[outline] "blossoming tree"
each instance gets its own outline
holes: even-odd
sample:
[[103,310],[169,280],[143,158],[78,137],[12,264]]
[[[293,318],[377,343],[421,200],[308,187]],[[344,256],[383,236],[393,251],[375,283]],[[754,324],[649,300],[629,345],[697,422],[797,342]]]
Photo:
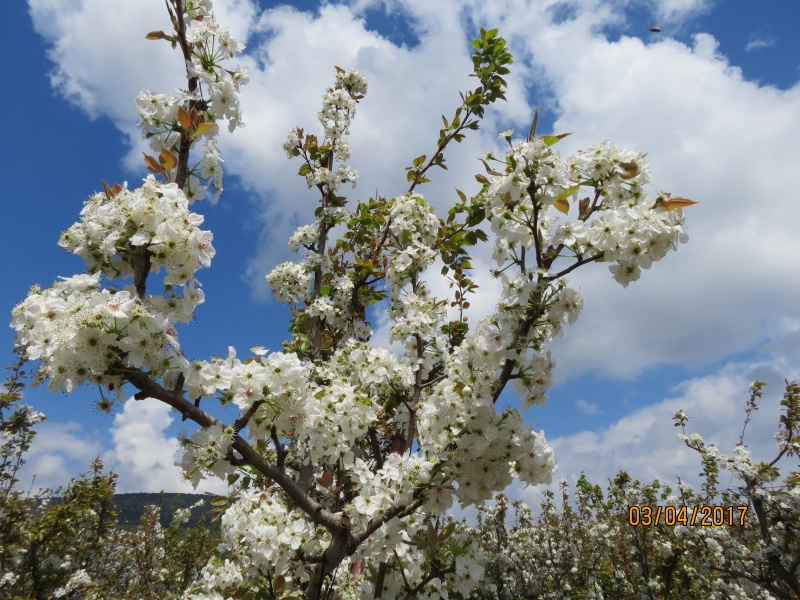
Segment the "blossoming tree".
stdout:
[[[563,279],[574,269],[591,262],[608,262],[616,280],[626,285],[685,238],[681,208],[694,202],[662,194],[652,201],[644,189],[651,175],[643,156],[605,142],[564,161],[552,147],[562,136],[537,136],[535,120],[527,139],[514,143],[510,131],[500,135],[510,147],[503,157],[485,157],[487,175],[475,176],[482,187],[470,199],[461,191],[445,219],[439,219],[419,192],[434,167],[446,168],[444,150],[477,128],[487,106],[504,96],[510,56],[496,30],[481,30],[473,59],[477,88],[461,93],[461,104],[443,124],[430,157],[421,154],[407,169],[409,189],[395,198],[374,197],[350,207],[339,189],[358,177],[349,166],[349,129],[368,84],[362,71],[337,69],[334,86],[324,94],[320,136],[292,128],[283,149],[300,163],[299,173],[320,196],[313,223],[296,230],[289,245],[304,254],[298,261],[279,265],[267,278],[277,299],[291,305],[291,334],[282,351],[269,354],[258,347],[243,361],[232,347],[224,360],[188,362],[179,344],[176,324],[189,321],[204,297],[195,273],[213,259],[212,237],[191,205],[211,192],[215,202],[224,188],[215,136],[223,120],[231,132],[242,122],[237,89],[249,79],[246,69],[224,66],[242,47],[211,15],[211,0],[167,0],[174,32],[150,32],[148,38],[168,40],[186,62],[188,86],[176,96],[141,92],[135,103],[154,154],[144,156],[150,174],[136,190],[115,184],[88,198],[79,221],[63,234],[59,244],[85,259],[89,270],[33,292],[12,311],[18,346],[27,360],[39,360],[36,380],[69,392],[85,382],[97,384],[122,399],[126,384],[136,389],[133,398],[161,400],[201,427],[185,441],[184,470],[196,482],[213,474],[238,485],[238,499],[224,512],[221,551],[187,598],[322,596],[334,588],[338,597],[436,597],[468,592],[477,584],[485,559],[476,541],[442,516],[455,500],[463,506],[482,503],[517,478],[526,484],[549,483],[556,461],[542,433],[531,430],[518,410],[495,408],[501,394],[511,382],[526,408],[544,401],[554,363],[545,345],[578,317],[583,300]],[[474,288],[468,248],[491,239],[502,291],[494,314],[473,325],[465,315]],[[392,339],[405,348],[398,354],[370,345],[369,310],[388,309]],[[235,404],[241,411],[234,423],[223,423],[200,407],[201,398]],[[453,297],[436,298],[425,280],[440,273],[450,278]],[[148,292],[157,276],[162,276],[163,292]],[[491,234],[479,229],[488,220]]]
[[[682,432],[677,438],[702,457],[702,482],[697,492],[678,478],[678,496],[657,480],[643,485],[622,470],[609,484],[606,493],[581,474],[570,502],[566,479],[561,481],[562,509],[556,509],[553,492],[546,492],[539,519],[534,519],[529,507],[499,495],[494,506],[481,508],[476,535],[480,535],[486,552],[495,558],[487,565],[485,576],[470,597],[474,600],[503,600],[515,598],[660,599],[702,598],[712,600],[767,600],[800,598],[800,472],[796,458],[800,449],[800,385],[787,381],[775,440],[778,448],[769,461],[755,461],[744,442],[745,431],[766,383],[756,380],[751,386],[742,433],[731,456],[725,455],[714,444],[707,444],[699,434],[685,435],[689,417],[682,409],[672,419]],[[723,471],[730,471],[731,479],[727,490],[720,487]],[[792,456],[795,460],[792,471],[780,462]]]

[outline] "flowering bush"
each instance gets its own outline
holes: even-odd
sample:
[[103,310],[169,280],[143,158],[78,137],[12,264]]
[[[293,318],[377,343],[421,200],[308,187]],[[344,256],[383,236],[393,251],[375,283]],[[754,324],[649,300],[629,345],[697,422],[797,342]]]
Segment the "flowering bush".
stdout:
[[[544,402],[554,363],[545,345],[577,319],[583,303],[579,292],[568,287],[564,276],[586,263],[606,261],[615,279],[625,286],[686,238],[681,208],[694,202],[661,194],[653,201],[644,190],[651,176],[643,155],[603,143],[564,161],[552,146],[565,136],[536,136],[536,120],[527,138],[515,142],[508,131],[500,135],[510,146],[502,157],[485,156],[486,174],[475,177],[482,186],[471,199],[462,191],[445,219],[438,218],[419,190],[434,167],[446,168],[444,150],[477,128],[487,106],[504,97],[510,55],[496,30],[482,30],[472,59],[478,87],[461,93],[461,103],[440,131],[432,156],[420,155],[406,168],[409,188],[394,198],[375,197],[349,208],[340,188],[358,177],[350,166],[349,128],[368,89],[365,73],[339,69],[320,110],[321,138],[298,127],[291,129],[283,150],[301,163],[298,172],[321,196],[314,222],[297,230],[289,246],[305,254],[296,262],[281,264],[267,277],[277,299],[291,305],[291,336],[282,351],[268,355],[258,347],[243,361],[232,347],[225,359],[188,362],[181,351],[175,324],[188,321],[204,297],[194,273],[213,259],[212,235],[199,229],[203,218],[188,208],[210,188],[222,192],[222,173],[214,136],[223,119],[231,131],[241,124],[237,87],[247,82],[247,70],[223,66],[241,47],[213,17],[210,0],[168,0],[174,33],[150,32],[148,38],[169,40],[186,62],[188,87],[177,96],[142,92],[136,101],[144,134],[157,154],[144,156],[150,174],[135,191],[116,184],[89,199],[78,222],[63,235],[60,244],[86,260],[89,272],[34,291],[12,311],[18,346],[25,359],[40,361],[35,380],[68,391],[88,381],[122,396],[125,383],[137,388],[134,399],[157,398],[201,427],[184,438],[183,468],[193,481],[217,475],[240,487],[224,517],[220,556],[209,564],[187,598],[323,596],[333,589],[338,597],[444,597],[469,594],[488,560],[475,538],[441,518],[455,500],[463,506],[482,503],[517,478],[527,484],[549,482],[556,463],[542,432],[534,432],[515,409],[496,410],[496,402],[511,381],[526,408]],[[494,314],[471,327],[466,313],[475,287],[468,248],[491,238],[502,291]],[[368,309],[372,305],[388,309],[392,339],[405,349],[397,355],[371,345]],[[199,407],[203,397],[237,405],[241,415],[232,423],[223,423]],[[437,269],[452,281],[453,297],[437,298],[425,281]],[[147,293],[148,279],[164,267],[163,294]],[[479,228],[488,220],[491,234]]]
[[[797,456],[800,449],[800,385],[787,382],[777,437],[778,453],[771,462],[754,463],[744,444],[744,430],[732,458],[723,455],[714,445],[707,445],[697,433],[677,437],[701,455],[704,479],[699,493],[678,480],[678,497],[657,481],[643,485],[621,470],[605,492],[581,475],[571,503],[566,481],[561,481],[562,509],[556,509],[553,492],[547,492],[538,520],[526,505],[499,496],[494,507],[481,509],[476,532],[487,555],[496,557],[487,566],[487,576],[472,597],[478,599],[639,598],[770,599],[800,598],[800,469],[785,474],[781,484],[778,463],[783,457]],[[740,485],[724,490],[717,489],[720,469],[730,470]],[[747,406],[745,428],[764,383],[754,382]],[[681,411],[675,415],[676,426],[684,427],[689,417]],[[650,520],[645,522],[643,507],[651,507]]]
[[0,595],[4,598],[176,598],[198,574],[213,550],[215,536],[202,522],[188,531],[182,529],[182,518],[189,516],[178,511],[172,524],[164,529],[159,524],[159,506],[150,506],[137,527],[122,526],[117,520],[113,499],[116,475],[104,472],[100,460],[93,461],[90,472],[72,480],[64,490],[43,490],[34,495],[26,494],[17,489],[17,474],[35,436],[34,426],[45,418],[21,403],[25,375],[19,363],[10,368],[15,374],[4,385],[5,389],[0,396],[0,459]]

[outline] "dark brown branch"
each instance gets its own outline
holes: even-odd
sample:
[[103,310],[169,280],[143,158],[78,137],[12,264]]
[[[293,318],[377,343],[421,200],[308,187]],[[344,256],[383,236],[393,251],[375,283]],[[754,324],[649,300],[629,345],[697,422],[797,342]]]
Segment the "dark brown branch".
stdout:
[[264,403],[263,400],[258,400],[251,405],[250,408],[235,421],[233,426],[235,431],[238,433],[245,427],[248,425],[249,421],[257,411],[260,406]]
[[276,427],[273,425],[271,428],[271,438],[275,446],[277,460],[276,461],[276,465],[279,470],[284,471],[285,467],[285,460],[287,456],[288,452],[280,441],[278,436]]
[[[343,516],[332,513],[302,490],[300,486],[282,470],[270,463],[238,434],[233,439],[232,448],[238,452],[248,464],[279,485],[286,493],[298,508],[304,511],[312,521],[328,530],[333,535],[347,533],[348,527],[343,520]],[[165,389],[144,372],[136,370],[124,370],[123,373],[129,382],[140,390],[134,397],[138,399],[149,398],[160,400],[203,427],[209,427],[220,422],[178,394]]]
[[146,292],[146,281],[150,271],[151,265],[151,255],[148,248],[148,244],[143,244],[138,251],[132,254],[130,259],[133,270],[133,280],[138,298],[144,299]]
[[379,441],[377,438],[377,435],[374,429],[370,429],[368,433],[369,440],[375,457],[376,463],[378,470],[382,469],[384,463]]
[[577,268],[583,265],[588,263],[597,261],[603,258],[604,253],[600,253],[591,257],[578,260],[567,268],[554,275],[545,276],[545,279],[549,281],[553,281],[566,275]]

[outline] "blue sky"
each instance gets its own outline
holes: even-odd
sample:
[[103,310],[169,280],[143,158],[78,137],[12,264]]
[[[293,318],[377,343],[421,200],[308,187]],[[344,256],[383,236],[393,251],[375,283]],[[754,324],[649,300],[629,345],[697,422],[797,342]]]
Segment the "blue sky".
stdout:
[[[600,263],[577,270],[569,281],[580,288],[586,305],[580,320],[552,348],[557,367],[547,406],[534,408],[525,416],[556,448],[560,476],[574,481],[583,469],[600,484],[622,467],[641,479],[692,479],[699,470],[698,460],[676,442],[670,416],[681,407],[694,418],[689,425],[729,452],[738,437],[749,383],[756,378],[769,382],[762,409],[748,428],[748,443],[756,457],[771,458],[783,378],[796,379],[800,370],[799,202],[793,180],[800,171],[800,35],[800,4],[793,0],[744,1],[662,0],[546,0],[356,0],[334,3],[299,2],[290,7],[252,0],[216,1],[217,19],[249,46],[240,61],[251,68],[251,83],[241,91],[246,128],[221,138],[227,189],[218,205],[198,205],[218,251],[211,268],[198,273],[207,295],[194,323],[180,330],[182,345],[190,359],[224,355],[232,345],[242,353],[257,343],[276,351],[285,336],[288,312],[269,295],[263,276],[290,255],[285,243],[295,227],[311,220],[315,200],[280,147],[290,126],[314,127],[322,93],[332,82],[334,65],[362,68],[371,84],[353,127],[351,164],[361,175],[352,199],[403,192],[404,166],[435,143],[441,114],[452,114],[461,91],[472,83],[469,41],[481,27],[499,27],[515,58],[507,101],[489,111],[481,129],[447,157],[450,168],[422,190],[441,215],[454,198],[453,188],[472,189],[479,154],[498,145],[497,132],[509,127],[527,133],[535,106],[541,107],[539,131],[576,132],[559,146],[563,156],[606,139],[649,154],[655,186],[701,202],[686,211],[690,241],[623,290]],[[4,195],[2,303],[8,313],[32,285],[81,272],[84,264],[55,245],[60,233],[76,220],[84,200],[106,182],[127,181],[134,187],[146,175],[133,100],[139,90],[172,91],[181,84],[181,62],[168,44],[144,41],[146,32],[168,26],[161,0],[86,0],[71,3],[31,0],[9,4],[3,46],[7,57],[3,161]],[[99,455],[120,474],[119,491],[185,490],[174,463],[177,437],[185,426],[154,401],[129,402],[110,417],[92,409],[98,391],[87,386],[67,395],[39,388],[26,391],[26,400],[49,416],[32,450],[25,476],[37,475],[37,485],[62,485]],[[486,281],[473,304],[476,316],[492,312],[492,281]],[[12,362],[13,331],[1,334],[7,363]],[[476,265],[489,265],[491,249],[476,253]],[[537,491],[514,488],[514,496],[534,498]],[[376,344],[388,338],[377,320]]]

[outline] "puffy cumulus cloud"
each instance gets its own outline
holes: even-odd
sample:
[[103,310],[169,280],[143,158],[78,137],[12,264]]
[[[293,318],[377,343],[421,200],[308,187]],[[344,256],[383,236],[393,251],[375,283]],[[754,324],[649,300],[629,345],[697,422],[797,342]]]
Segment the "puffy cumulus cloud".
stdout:
[[[178,438],[166,435],[165,431],[174,420],[167,405],[151,399],[140,401],[128,400],[122,411],[116,415],[111,430],[113,447],[103,454],[104,463],[119,475],[118,492],[179,492],[196,493],[192,485],[184,480],[182,469],[174,463],[179,461],[182,452]],[[227,493],[228,487],[221,480],[211,479],[202,481],[198,488],[204,492]]]
[[183,492],[194,493],[198,491],[222,494],[227,493],[228,487],[223,481],[214,478],[203,480],[196,490],[184,480],[182,469],[174,463],[180,461],[182,451],[177,437],[167,435],[166,430],[174,420],[169,407],[154,400],[149,399],[142,401],[129,400],[115,417],[112,425],[110,446],[106,446],[98,437],[96,432],[85,430],[81,424],[74,422],[59,423],[48,421],[35,426],[36,434],[19,477],[20,483],[17,489],[54,489],[66,486],[72,478],[89,471],[90,463],[98,457],[102,460],[105,472],[113,471],[117,476],[117,492]]
[[[785,390],[784,378],[791,380],[798,375],[796,364],[791,365],[783,358],[775,357],[771,359],[728,363],[713,373],[686,380],[673,387],[670,397],[636,410],[607,426],[594,431],[583,431],[549,440],[559,463],[553,480],[566,479],[572,488],[583,471],[591,482],[604,486],[621,470],[627,471],[631,477],[647,484],[655,478],[674,489],[677,478],[697,489],[700,484],[701,463],[698,454],[675,439],[681,429],[674,427],[672,417],[681,409],[691,417],[685,432],[700,434],[707,443],[713,443],[724,453],[730,455],[739,439],[745,418],[744,411],[751,383],[755,380],[765,381],[764,395],[746,428],[745,441],[754,459],[770,461],[779,454],[774,438],[779,420],[781,399]],[[508,492],[509,496],[526,500],[533,506],[538,506],[543,498],[544,487],[524,489],[516,483]],[[720,478],[720,487],[737,484],[725,472]]]
[[46,421],[35,426],[36,435],[27,454],[22,458],[26,461],[19,474],[20,483],[17,487],[22,490],[53,489],[66,486],[72,477],[88,470],[90,463],[102,453],[102,445],[90,434],[85,432],[82,425],[72,421],[59,423]]
[[[156,85],[173,91],[182,73],[182,62],[174,60],[174,54],[167,43],[158,44],[144,39],[147,32],[162,29],[168,20],[163,2],[156,0],[143,0],[136,2],[122,2],[99,0],[86,0],[76,3],[65,3],[54,0],[29,0],[29,10],[35,30],[51,45],[47,55],[55,65],[50,74],[54,89],[92,118],[109,117],[119,126],[131,125],[137,121],[132,102],[141,89]],[[160,65],[158,70],[153,69],[151,65]]]
[[[35,30],[51,45],[47,55],[55,65],[50,75],[54,89],[92,118],[108,117],[126,133],[130,133],[131,127],[138,119],[133,107],[133,100],[142,89],[172,92],[183,83],[185,88],[184,67],[175,50],[168,43],[145,40],[145,35],[152,30],[168,30],[169,20],[164,3],[159,0],[139,0],[132,2],[117,0],[83,0],[79,2],[66,3],[55,0],[28,0],[29,11]],[[229,0],[215,4],[215,15],[239,37],[247,38],[256,11],[251,0]]]
[[716,40],[709,33],[697,33],[690,46],[668,38],[651,44],[625,35],[613,42],[600,32],[620,18],[604,10],[585,11],[590,4],[609,9],[610,3],[577,3],[575,14],[556,22],[546,4],[512,0],[479,5],[472,13],[475,22],[494,22],[508,36],[520,70],[530,65],[544,78],[556,111],[555,131],[576,131],[559,146],[564,155],[604,139],[648,153],[657,187],[702,202],[686,211],[690,243],[669,256],[628,289],[622,290],[601,265],[576,270],[569,278],[581,285],[586,302],[581,318],[554,347],[559,364],[557,383],[587,370],[618,378],[635,378],[650,364],[710,364],[734,353],[752,349],[767,338],[788,334],[784,320],[794,313],[800,280],[784,276],[797,270],[793,260],[800,247],[792,225],[800,216],[800,205],[785,187],[783,175],[798,170],[794,142],[800,127],[800,84],[784,90],[751,82],[719,52]]

